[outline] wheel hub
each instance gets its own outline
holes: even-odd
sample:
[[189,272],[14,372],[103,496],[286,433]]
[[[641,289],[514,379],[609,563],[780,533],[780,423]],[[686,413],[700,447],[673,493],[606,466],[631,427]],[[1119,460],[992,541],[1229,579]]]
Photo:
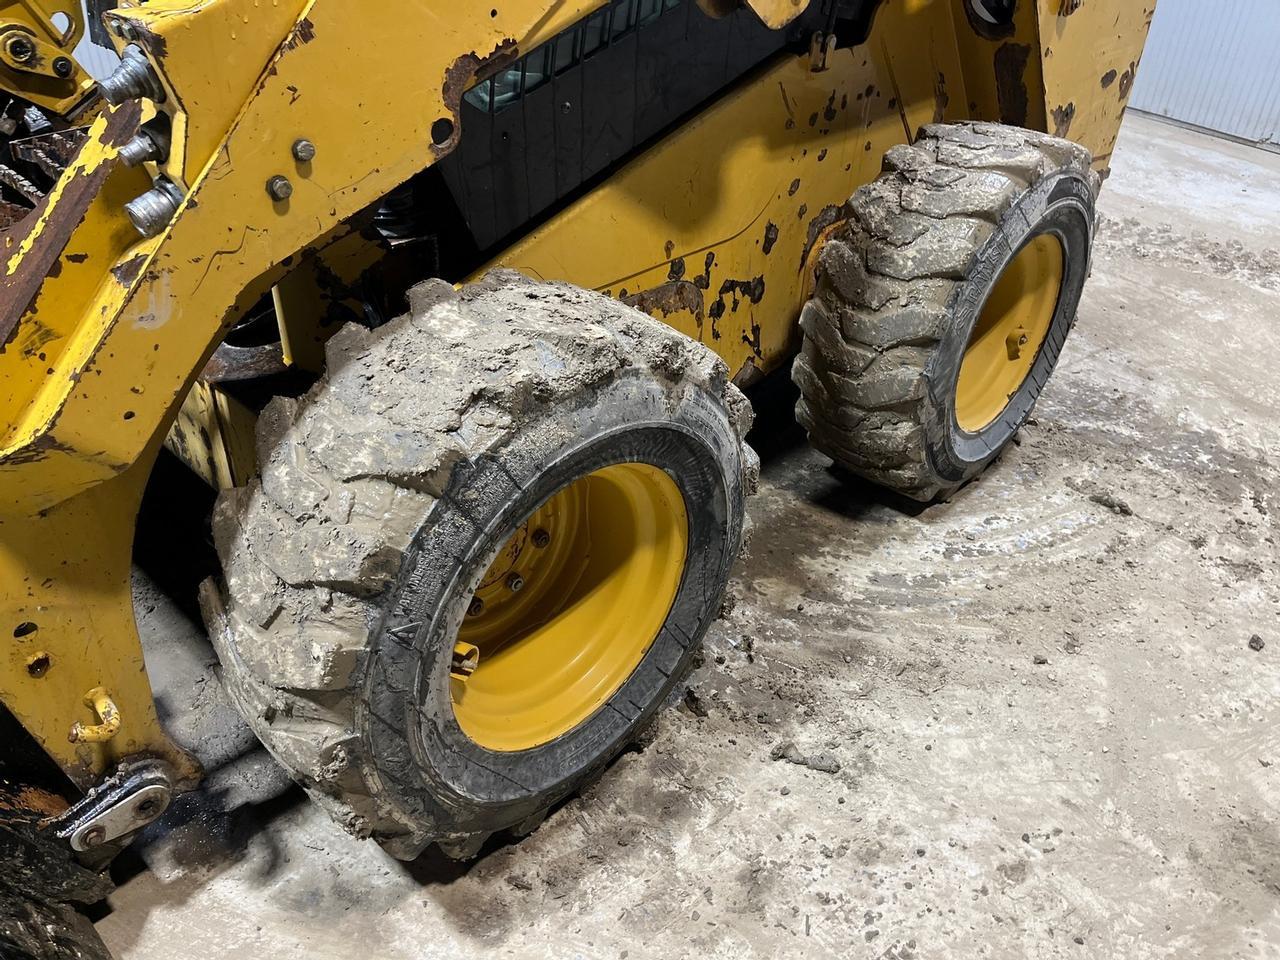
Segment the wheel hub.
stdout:
[[1050,328],[1057,307],[1065,272],[1065,255],[1061,241],[1054,234],[1041,234],[1028,243],[1012,260],[997,281],[973,331],[965,351],[956,388],[956,420],[961,429],[975,434],[996,421],[1029,375]]
[[684,500],[673,480],[661,469],[638,462],[609,466],[575,482],[555,494],[509,537],[478,585],[456,642],[451,673],[451,692],[455,717],[464,733],[489,750],[510,751],[529,749],[563,735],[594,713],[616,692],[640,663],[665,622],[683,575],[688,544],[688,521]]

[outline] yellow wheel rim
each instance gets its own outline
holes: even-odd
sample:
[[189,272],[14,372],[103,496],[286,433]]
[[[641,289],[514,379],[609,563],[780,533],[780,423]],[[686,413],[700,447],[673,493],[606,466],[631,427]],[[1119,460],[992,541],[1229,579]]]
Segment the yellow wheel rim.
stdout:
[[456,643],[450,684],[453,708],[460,729],[476,743],[494,751],[523,751],[560,737],[594,714],[632,675],[665,623],[683,576],[688,546],[687,511],[679,488],[663,470],[646,464],[630,463],[606,467],[567,486],[539,508],[507,541],[479,584]]
[[965,432],[979,432],[997,419],[1028,377],[1050,328],[1057,307],[1065,270],[1065,254],[1061,241],[1053,234],[1042,234],[1026,245],[999,277],[966,347],[956,387],[956,421]]

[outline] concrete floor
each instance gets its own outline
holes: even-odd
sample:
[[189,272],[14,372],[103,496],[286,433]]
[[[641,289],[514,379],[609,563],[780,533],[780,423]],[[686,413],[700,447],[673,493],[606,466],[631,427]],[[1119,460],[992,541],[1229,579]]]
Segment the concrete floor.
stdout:
[[[1062,364],[1020,441],[985,477],[948,503],[908,512],[869,489],[843,487],[777,418],[760,438],[766,459],[753,554],[735,578],[736,610],[712,630],[689,696],[663,718],[655,744],[622,758],[600,786],[560,808],[536,834],[463,867],[430,856],[407,866],[347,837],[295,794],[228,818],[194,821],[144,850],[150,866],[123,881],[98,929],[120,958],[261,957],[726,957],[794,955],[880,958],[989,957],[1280,957],[1280,600],[1275,547],[1280,390],[1280,157],[1130,115],[1115,155],[1094,275]],[[835,762],[814,769],[770,756],[785,743]]]

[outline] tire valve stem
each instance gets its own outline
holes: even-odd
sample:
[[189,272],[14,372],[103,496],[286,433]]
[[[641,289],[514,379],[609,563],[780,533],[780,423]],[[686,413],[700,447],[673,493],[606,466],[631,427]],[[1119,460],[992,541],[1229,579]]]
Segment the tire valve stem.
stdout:
[[532,536],[532,542],[535,547],[539,549],[545,548],[550,544],[551,538],[549,532],[540,528],[535,530]]
[[465,682],[477,669],[480,656],[479,648],[474,645],[462,642],[457,642],[454,647],[451,662],[450,676],[454,679]]
[[1013,361],[1019,359],[1021,354],[1022,348],[1027,344],[1029,339],[1026,333],[1020,332],[1010,333],[1006,341],[1006,344],[1009,360]]

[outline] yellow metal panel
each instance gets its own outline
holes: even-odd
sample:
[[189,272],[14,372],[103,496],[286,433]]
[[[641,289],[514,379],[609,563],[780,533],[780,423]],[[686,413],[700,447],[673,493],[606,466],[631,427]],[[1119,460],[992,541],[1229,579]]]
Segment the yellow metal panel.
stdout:
[[[0,455],[0,499],[39,508],[133,460],[170,417],[221,331],[237,295],[268,267],[278,264],[451,148],[459,136],[457,110],[464,86],[487,61],[504,62],[517,52],[524,37],[536,37],[599,6],[599,0],[563,1],[547,14],[544,4],[526,0],[502,4],[497,18],[484,11],[465,17],[412,5],[400,11],[396,30],[385,33],[378,57],[367,57],[367,12],[359,6],[332,0],[314,0],[285,40],[220,150],[197,179],[190,197],[167,232],[143,250],[132,285],[103,283],[93,295],[82,300],[78,327]],[[306,136],[318,145],[318,157],[304,169],[291,158],[290,147],[296,136]],[[263,186],[276,173],[291,176],[295,191],[288,202],[271,201]],[[345,109],[333,109],[334,64],[360,64],[343,75]],[[434,145],[431,127],[441,117],[453,118],[454,130]],[[10,484],[20,464],[21,487]],[[484,51],[457,56],[457,49]]]
[[[187,783],[199,777],[196,763],[168,740],[158,721],[136,631],[130,585],[130,563],[134,518],[153,456],[149,456],[110,482],[100,484],[38,516],[0,516],[0,700],[79,786],[88,787],[117,761],[132,754],[149,753],[168,759]],[[100,688],[119,707],[119,728],[108,739],[71,741],[75,723],[94,727],[102,719],[85,697]]]
[[[824,231],[845,214],[841,208],[855,189],[878,175],[885,150],[908,140],[923,123],[963,116],[963,83],[954,44],[949,2],[919,2],[886,6],[867,45],[827,55],[827,70],[812,72],[808,57],[787,56],[686,124],[583,199],[501,254],[493,264],[513,267],[544,279],[563,279],[625,299],[713,348],[741,381],[777,365],[792,353],[796,321],[808,283],[806,265]],[[944,94],[947,85],[961,92],[954,98]]]
[[967,117],[1041,130],[1045,128],[1045,118],[1037,9],[1033,3],[1020,2],[1015,6],[1013,23],[1007,31],[978,32],[967,10],[970,0],[951,0],[957,41],[963,66],[968,102],[961,107]]
[[[602,5],[600,0],[506,0],[492,17],[489,8],[398,6],[394,30],[379,30],[377,56],[371,56],[368,8],[342,0],[311,0],[289,31],[280,33],[269,69],[230,57],[217,68],[239,73],[250,95],[201,171],[188,171],[192,192],[167,231],[149,242],[130,236],[119,206],[126,191],[112,170],[116,148],[138,124],[137,106],[109,111],[44,207],[0,241],[0,339],[31,338],[36,315],[45,326],[58,321],[57,352],[0,351],[4,436],[0,444],[0,618],[16,626],[33,621],[52,665],[43,677],[32,676],[25,659],[7,653],[0,679],[0,696],[68,773],[84,786],[126,752],[154,752],[183,762],[156,723],[128,598],[129,545],[140,492],[153,452],[214,347],[245,304],[241,294],[338,225],[457,145],[461,93],[480,70],[503,63]],[[118,706],[123,726],[107,744],[68,744],[71,723],[98,723],[83,698],[102,686]],[[246,32],[277,22],[273,3],[244,6]],[[296,189],[288,202],[271,201],[263,185],[277,174],[290,176]],[[299,135],[317,143],[315,162],[298,166],[289,149]],[[173,14],[164,29],[181,31],[181,14],[172,4],[146,6]],[[335,109],[335,76],[340,73],[344,107]],[[188,99],[182,107],[196,116],[201,105]],[[197,13],[208,4],[187,4],[186,12]]]
[[165,446],[215,489],[225,489],[246,484],[256,469],[255,432],[257,417],[254,412],[215,385],[197,381],[188,393],[165,439]]
[[1039,0],[1046,111],[1049,119],[1048,130],[1083,144],[1095,154],[1095,165],[1104,175],[1109,172],[1111,156],[1155,10],[1155,0],[1070,0]]
[[173,117],[173,147],[162,170],[178,183],[187,183],[189,174],[198,173],[209,160],[273,56],[283,36],[292,28],[305,4],[304,0],[281,0],[249,7],[241,0],[210,0],[194,5],[188,0],[151,0],[144,6],[128,5],[105,17],[106,24],[117,35],[123,32],[130,39],[120,38],[119,47],[133,41],[147,51],[169,95],[161,108]]
[[115,164],[116,148],[133,134],[140,116],[136,106],[110,111],[97,119],[82,150],[42,206],[18,226],[29,231],[27,235],[5,235],[0,250],[0,305],[25,309],[21,320],[3,340],[10,340],[0,358],[0,449],[19,441],[24,432],[36,431],[48,414],[33,407],[33,398],[58,380],[57,367],[70,341],[82,330],[87,320],[102,319],[84,313],[104,285],[120,294],[139,278],[149,244],[139,242],[138,234],[121,213],[121,206],[151,186],[144,172]]
[[84,34],[85,23],[79,0],[0,0],[0,91],[18,95],[59,116],[73,112],[94,90],[94,82],[75,60],[71,53]]
[[801,15],[810,6],[811,0],[746,0],[747,4],[759,17],[766,25],[773,29],[779,29],[789,24]]

